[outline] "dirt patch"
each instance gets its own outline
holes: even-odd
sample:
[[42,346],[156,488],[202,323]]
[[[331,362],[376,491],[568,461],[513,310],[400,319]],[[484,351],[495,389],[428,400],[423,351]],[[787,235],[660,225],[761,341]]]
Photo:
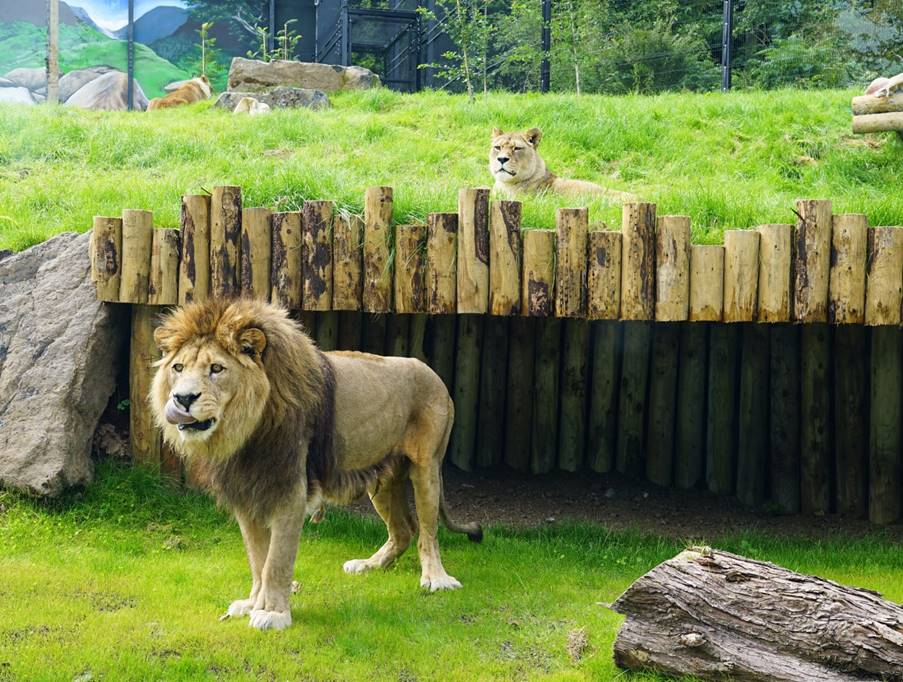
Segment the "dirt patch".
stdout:
[[[544,476],[530,476],[507,472],[466,473],[449,466],[444,471],[445,492],[451,513],[459,520],[520,527],[578,521],[596,523],[614,530],[634,530],[682,540],[709,540],[746,531],[758,531],[788,536],[817,537],[844,535],[856,537],[877,529],[865,520],[842,518],[836,515],[817,517],[796,515],[782,516],[746,509],[733,499],[716,497],[705,491],[663,489],[648,483],[639,483],[616,474],[556,473]],[[894,540],[903,542],[903,523],[882,529]],[[351,506],[366,515],[375,513],[365,497]]]

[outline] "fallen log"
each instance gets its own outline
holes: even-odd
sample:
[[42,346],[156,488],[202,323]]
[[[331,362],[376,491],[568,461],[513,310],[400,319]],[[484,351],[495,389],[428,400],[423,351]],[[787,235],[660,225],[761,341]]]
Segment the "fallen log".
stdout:
[[794,572],[779,566],[708,548],[691,548],[654,568],[631,585],[611,608],[627,617],[614,642],[614,661],[620,668],[693,676],[701,679],[767,682],[848,681],[866,679],[903,680],[903,606],[883,600],[877,593]]
[[876,132],[893,131],[903,131],[903,112],[889,112],[870,114],[854,115],[852,121],[852,132],[856,134]]

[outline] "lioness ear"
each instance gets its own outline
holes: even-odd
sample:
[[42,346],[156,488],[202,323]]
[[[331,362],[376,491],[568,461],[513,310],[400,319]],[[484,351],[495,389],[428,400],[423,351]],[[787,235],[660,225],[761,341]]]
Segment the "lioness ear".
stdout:
[[495,127],[497,128],[493,128],[492,135],[493,138],[500,136],[504,133],[503,132],[500,128]]
[[538,128],[531,128],[530,130],[526,131],[525,136],[527,140],[535,149],[538,145],[542,137],[542,131]]
[[239,336],[239,343],[242,353],[251,356],[260,355],[263,351],[267,344],[266,336],[259,328],[248,328],[241,332]]

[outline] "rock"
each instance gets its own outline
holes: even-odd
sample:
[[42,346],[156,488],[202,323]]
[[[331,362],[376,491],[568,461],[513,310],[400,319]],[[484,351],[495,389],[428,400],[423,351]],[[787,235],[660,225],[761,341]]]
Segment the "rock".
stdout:
[[[72,106],[86,109],[101,110],[127,110],[127,97],[128,79],[125,73],[115,70],[91,80],[80,88],[65,101],[66,106]],[[134,80],[134,109],[142,111],[147,108],[148,101],[137,80]]]
[[229,89],[249,93],[257,93],[281,86],[320,90],[326,93],[349,89],[364,89],[380,86],[379,77],[363,67],[347,67],[336,65],[280,60],[271,62],[235,57],[231,63],[228,82]]
[[70,486],[88,483],[92,477],[91,449],[94,432],[115,386],[116,368],[125,325],[119,324],[120,310],[97,301],[90,275],[88,251],[89,235],[67,233],[0,261],[0,483],[40,495],[55,496]]
[[61,76],[59,82],[59,102],[66,102],[71,96],[85,85],[100,76],[115,70],[111,67],[105,66],[100,66],[75,70]]
[[27,88],[32,91],[35,91],[46,86],[47,81],[45,68],[41,67],[23,68],[14,69],[5,74],[4,77],[15,85]]
[[12,255],[12,252],[8,250],[2,249],[0,249],[0,261]]
[[24,87],[0,87],[0,103],[34,104],[35,101],[30,91]]
[[0,78],[0,88],[5,87],[14,87],[15,85],[13,82],[5,78],[1,77]]
[[316,110],[330,107],[330,103],[326,94],[319,90],[291,87],[277,87],[267,92],[257,93],[229,91],[222,93],[216,101],[215,106],[233,111],[240,101],[245,97],[252,98],[272,108],[295,108],[304,107]]

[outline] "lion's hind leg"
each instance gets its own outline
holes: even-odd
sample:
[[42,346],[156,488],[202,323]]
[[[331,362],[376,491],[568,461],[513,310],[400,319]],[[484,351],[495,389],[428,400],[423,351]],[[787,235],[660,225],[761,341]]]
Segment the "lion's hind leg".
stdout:
[[399,462],[390,478],[376,484],[375,489],[370,491],[370,499],[377,512],[386,524],[388,535],[387,542],[369,558],[349,560],[342,566],[345,573],[358,574],[377,568],[385,568],[391,565],[409,546],[416,527],[407,501],[406,486],[408,479],[408,461],[404,460]]

